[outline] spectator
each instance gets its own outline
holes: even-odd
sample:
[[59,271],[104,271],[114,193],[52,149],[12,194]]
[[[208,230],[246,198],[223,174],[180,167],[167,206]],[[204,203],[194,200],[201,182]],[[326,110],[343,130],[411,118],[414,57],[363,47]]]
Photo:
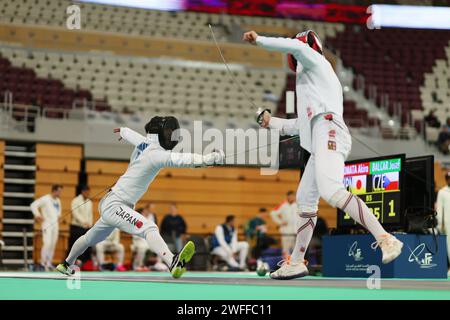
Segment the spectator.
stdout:
[[42,243],[40,263],[46,272],[54,269],[52,262],[56,245],[59,235],[59,222],[61,215],[61,203],[60,198],[63,186],[56,184],[51,187],[51,193],[43,196],[31,203],[30,208],[37,222],[41,222],[42,234]]
[[117,264],[115,267],[115,271],[126,271],[126,269],[123,265],[124,259],[124,246],[120,242],[120,231],[117,227],[111,233],[105,240],[100,242],[96,245],[97,261],[100,270],[103,270],[105,267],[105,252],[112,252],[117,254]]
[[437,143],[438,145],[439,150],[445,154],[449,154],[450,150],[450,129],[448,125],[447,124],[443,126],[442,125],[442,130],[439,134]]
[[431,127],[438,128],[442,125],[441,124],[437,117],[436,117],[434,113],[435,113],[436,109],[431,109],[433,110],[430,110],[429,114],[424,118],[427,125]]
[[187,225],[186,225],[185,221],[182,216],[178,214],[178,209],[175,203],[170,206],[170,213],[165,216],[162,221],[161,226],[161,234],[167,243],[173,243],[175,246],[177,252],[181,251],[183,244],[183,240],[186,236]]
[[289,256],[295,246],[297,213],[296,194],[292,191],[288,191],[286,195],[286,200],[284,201],[271,212],[271,216],[273,221],[279,226],[279,230],[281,235],[281,241],[283,253],[285,257]]
[[265,219],[267,214],[267,208],[260,208],[257,216],[248,221],[245,228],[245,233],[247,238],[252,245],[253,243],[252,254],[255,259],[259,259],[261,255],[262,251],[268,248],[277,241],[267,235],[267,228]]
[[[71,203],[72,217],[70,228],[69,248],[71,248],[74,242],[91,228],[93,224],[93,207],[92,202],[89,198],[90,192],[90,187],[86,185],[81,188],[79,195],[73,199]],[[91,248],[88,248],[79,258],[83,263],[90,259],[91,253]]]
[[[230,268],[237,270],[245,270],[246,266],[246,261],[248,252],[249,244],[245,241],[238,241],[237,232],[234,225],[235,219],[235,215],[230,215],[226,217],[225,223],[217,226],[214,234],[212,240],[212,254],[220,257],[227,263]],[[235,259],[235,254],[239,254],[239,264]]]
[[441,234],[447,234],[447,244],[448,258],[450,263],[450,171],[445,175],[447,185],[439,190],[437,197],[436,206],[437,217],[438,223],[437,227]]
[[[133,266],[133,270],[138,271],[148,271],[145,261],[147,254],[150,250],[146,241],[146,240],[140,237],[133,235],[131,249],[134,253]],[[137,209],[138,212],[142,214],[145,219],[152,223],[157,224],[157,221],[155,213],[155,206],[153,203],[149,203],[143,208]],[[152,268],[159,271],[163,271],[167,270],[167,266],[161,262],[160,258],[157,256],[155,259],[155,263]]]

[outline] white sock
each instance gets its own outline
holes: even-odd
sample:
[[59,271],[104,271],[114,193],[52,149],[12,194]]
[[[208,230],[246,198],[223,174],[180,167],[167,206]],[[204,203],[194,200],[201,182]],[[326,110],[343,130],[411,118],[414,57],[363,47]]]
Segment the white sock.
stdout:
[[371,212],[370,210],[364,202],[356,196],[345,190],[346,195],[340,199],[337,203],[337,207],[344,211],[357,222],[367,229],[375,238],[377,240],[378,240],[387,234],[387,233],[375,216]]
[[317,220],[317,213],[312,212],[308,213],[300,213],[298,219],[297,225],[298,225],[296,240],[294,249],[291,255],[291,261],[294,263],[299,263],[304,261],[304,257],[309,244],[310,243]]
[[85,250],[89,247],[88,243],[87,243],[85,235],[82,236],[76,240],[72,247],[68,256],[66,259],[66,261],[69,265],[73,265],[78,257],[83,254]]
[[158,228],[154,228],[149,231],[146,236],[146,240],[151,251],[152,251],[158,255],[163,261],[167,266],[170,266],[172,262],[173,258],[173,254],[169,249],[167,245],[159,233],[159,229]]

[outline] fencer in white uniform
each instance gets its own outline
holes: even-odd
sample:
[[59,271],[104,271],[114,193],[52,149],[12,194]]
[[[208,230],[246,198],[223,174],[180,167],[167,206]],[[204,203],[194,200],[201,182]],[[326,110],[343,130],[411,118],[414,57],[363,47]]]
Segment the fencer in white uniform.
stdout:
[[446,176],[446,180],[447,186],[445,186],[438,191],[437,199],[436,204],[437,220],[438,222],[437,227],[440,233],[446,235],[447,243],[448,260],[450,261],[450,172],[447,172]]
[[343,185],[344,163],[351,149],[351,138],[350,133],[343,119],[343,95],[341,85],[331,65],[324,56],[322,45],[318,37],[312,30],[297,34],[295,38],[279,38],[259,36],[253,30],[244,34],[243,40],[263,48],[288,54],[289,64],[296,73],[297,119],[283,119],[270,116],[270,112],[261,109],[257,111],[257,121],[263,127],[279,130],[281,135],[300,135],[300,145],[311,153],[300,183],[297,194],[298,215],[296,244],[290,260],[285,261],[279,269],[270,275],[275,279],[288,279],[305,276],[309,273],[303,258],[310,242],[317,219],[319,196],[331,205],[347,212],[351,217],[370,231],[377,241],[373,247],[380,246],[383,254],[382,263],[389,263],[401,253],[402,243],[392,235],[388,234],[362,200],[348,192]]
[[116,228],[110,234],[106,239],[96,244],[96,250],[97,262],[100,269],[102,269],[102,267],[105,263],[105,252],[115,252],[117,259],[117,264],[116,271],[124,271],[126,270],[123,265],[124,259],[125,250],[123,244],[120,243],[120,230]]
[[144,194],[160,170],[166,167],[202,167],[223,164],[224,160],[224,151],[217,151],[204,155],[189,153],[178,153],[172,151],[179,139],[175,136],[179,131],[179,125],[177,119],[173,117],[153,117],[145,127],[147,136],[143,136],[126,127],[115,130],[125,140],[134,146],[129,165],[126,171],[107,194],[102,198],[99,204],[100,218],[91,229],[74,243],[66,260],[57,267],[60,272],[69,275],[74,273],[70,267],[81,254],[89,247],[103,240],[116,228],[128,233],[145,239],[151,251],[155,252],[169,268],[173,277],[178,278],[186,271],[185,264],[190,261],[195,251],[195,247],[192,241],[188,241],[182,250],[176,256],[171,252],[160,235],[158,227],[153,223],[134,210],[134,206]]
[[284,201],[271,211],[271,217],[274,222],[279,226],[279,231],[281,235],[281,242],[283,254],[286,257],[290,255],[294,248],[295,244],[296,237],[297,211],[298,211],[295,194],[293,191],[289,191],[286,196],[287,196],[286,200]]
[[60,196],[62,189],[62,185],[53,185],[50,194],[45,195],[37,199],[30,204],[30,208],[36,220],[41,222],[42,234],[41,265],[47,270],[53,269],[52,262],[59,234],[59,219],[61,216],[61,205]]

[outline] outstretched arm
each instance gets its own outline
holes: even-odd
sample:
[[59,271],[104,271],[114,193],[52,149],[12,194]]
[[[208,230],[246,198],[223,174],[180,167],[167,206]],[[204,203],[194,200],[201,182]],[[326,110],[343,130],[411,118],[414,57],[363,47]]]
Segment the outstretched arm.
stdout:
[[119,140],[123,139],[129,143],[135,146],[139,145],[141,143],[145,140],[145,137],[133,130],[126,127],[122,127],[114,129],[114,133],[119,133],[120,137]]
[[243,40],[255,45],[257,45],[268,50],[275,51],[292,54],[295,58],[298,61],[305,67],[309,67],[313,66],[316,62],[318,57],[318,53],[316,52],[305,43],[296,39],[276,37],[270,37],[260,36],[254,31],[250,31],[245,33],[244,32]]
[[287,135],[294,136],[299,134],[299,126],[300,126],[298,118],[290,119],[285,119],[274,117],[272,117],[269,111],[259,108],[256,112],[257,121],[260,126],[264,128],[270,128],[279,130],[281,135]]
[[225,164],[224,163],[225,156],[222,150],[220,150],[204,155],[192,153],[180,153],[170,152],[164,164],[164,167],[202,167]]

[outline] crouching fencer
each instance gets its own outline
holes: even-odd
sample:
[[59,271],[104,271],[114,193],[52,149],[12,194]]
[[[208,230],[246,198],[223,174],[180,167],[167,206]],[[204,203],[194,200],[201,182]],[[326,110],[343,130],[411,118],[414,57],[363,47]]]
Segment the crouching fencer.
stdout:
[[392,235],[387,233],[363,201],[346,190],[343,183],[344,171],[344,163],[351,149],[351,136],[343,118],[343,95],[341,85],[331,65],[324,56],[321,42],[315,32],[310,30],[297,34],[295,38],[279,38],[259,36],[255,31],[244,33],[243,40],[266,49],[286,53],[290,67],[296,73],[297,119],[284,119],[272,117],[267,109],[257,110],[257,121],[262,127],[277,129],[283,135],[300,135],[300,145],[311,154],[302,177],[297,193],[298,216],[297,221],[297,234],[295,247],[290,259],[286,260],[279,269],[271,274],[272,279],[290,279],[304,276],[308,274],[304,256],[312,236],[317,219],[319,196],[334,207],[340,208],[368,230],[375,237],[374,248],[379,246],[382,251],[382,263],[389,263],[400,255],[403,244]]
[[171,151],[180,140],[179,133],[179,124],[177,118],[170,117],[153,117],[145,126],[146,135],[145,137],[128,128],[115,129],[122,139],[134,145],[128,168],[111,189],[101,200],[99,204],[100,218],[91,229],[74,243],[67,258],[57,266],[57,270],[66,275],[71,275],[75,272],[71,267],[77,258],[89,247],[107,238],[110,233],[116,228],[128,233],[145,239],[151,251],[157,254],[168,267],[170,272],[174,278],[179,278],[186,270],[186,265],[191,259],[195,251],[195,247],[193,241],[188,241],[179,253],[173,254],[160,235],[157,226],[134,210],[134,206],[146,191],[160,170],[166,167],[202,167],[223,164],[225,157],[223,151],[217,151],[204,155],[189,153],[178,153]]

